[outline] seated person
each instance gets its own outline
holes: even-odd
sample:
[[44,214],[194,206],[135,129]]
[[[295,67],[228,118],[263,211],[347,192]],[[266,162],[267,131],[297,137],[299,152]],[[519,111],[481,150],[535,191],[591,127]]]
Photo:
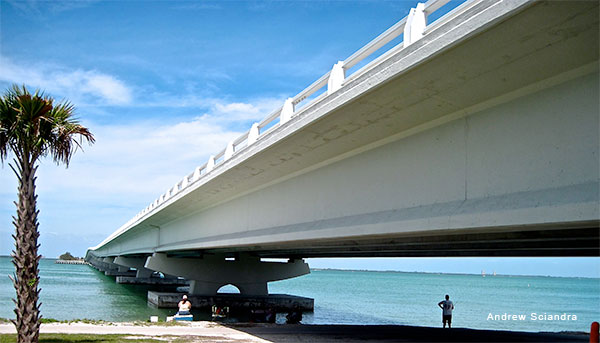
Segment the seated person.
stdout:
[[178,311],[176,315],[190,315],[191,306],[191,302],[188,299],[187,295],[183,295],[182,299],[178,304]]
[[212,317],[215,318],[226,318],[229,312],[229,307],[222,307],[215,305],[213,305],[212,308]]

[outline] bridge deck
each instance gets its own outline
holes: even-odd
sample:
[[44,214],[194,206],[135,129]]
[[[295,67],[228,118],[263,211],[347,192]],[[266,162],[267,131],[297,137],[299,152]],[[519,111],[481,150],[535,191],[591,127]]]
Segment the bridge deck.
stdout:
[[598,203],[598,2],[504,1],[473,1],[461,12],[426,31],[423,38],[402,49],[394,50],[363,72],[345,81],[340,89],[297,111],[290,120],[260,135],[257,141],[238,151],[199,178],[186,178],[183,187],[168,199],[159,201],[92,250],[99,256],[150,254],[157,251],[184,255],[247,252],[266,257],[357,256],[598,256]]

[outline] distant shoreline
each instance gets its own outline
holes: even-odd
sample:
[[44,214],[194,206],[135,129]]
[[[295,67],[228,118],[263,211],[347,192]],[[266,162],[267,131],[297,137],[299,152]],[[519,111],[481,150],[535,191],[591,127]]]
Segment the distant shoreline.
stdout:
[[[328,268],[309,268],[313,271],[333,271],[356,272],[371,272],[394,273],[417,274],[449,275],[476,276],[481,276],[477,273],[458,273],[436,272],[405,271],[389,270],[378,270],[356,269],[350,269]],[[600,278],[581,276],[563,276],[541,275],[533,275],[511,274],[496,274],[495,276],[510,277],[534,277],[563,278],[586,279],[596,279],[600,280]],[[486,277],[493,278],[495,275],[486,275]]]

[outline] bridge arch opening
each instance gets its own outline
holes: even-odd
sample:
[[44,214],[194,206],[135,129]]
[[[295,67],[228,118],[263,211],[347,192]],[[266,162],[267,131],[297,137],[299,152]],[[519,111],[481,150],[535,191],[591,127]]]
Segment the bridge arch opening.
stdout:
[[239,294],[241,293],[238,287],[232,284],[228,284],[221,286],[217,291],[218,294]]

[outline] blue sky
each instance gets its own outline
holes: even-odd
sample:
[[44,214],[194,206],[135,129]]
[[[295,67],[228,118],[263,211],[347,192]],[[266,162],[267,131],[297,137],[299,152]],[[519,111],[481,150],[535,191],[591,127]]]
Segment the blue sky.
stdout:
[[[81,255],[119,227],[175,183],[248,129],[252,123],[263,118],[329,70],[336,61],[344,59],[408,14],[418,1],[405,1],[111,1],[0,1],[0,89],[5,89],[13,83],[24,84],[31,88],[41,88],[58,99],[67,98],[76,105],[79,118],[96,135],[97,143],[76,154],[68,170],[43,160],[38,175],[38,184],[42,254],[54,257],[66,251]],[[319,267],[421,271],[479,272],[483,269],[508,274],[522,274],[600,276],[600,262],[596,259],[358,259],[310,260],[312,266]],[[16,179],[5,162],[0,174],[0,255],[8,255],[13,246],[11,216],[15,213]]]

